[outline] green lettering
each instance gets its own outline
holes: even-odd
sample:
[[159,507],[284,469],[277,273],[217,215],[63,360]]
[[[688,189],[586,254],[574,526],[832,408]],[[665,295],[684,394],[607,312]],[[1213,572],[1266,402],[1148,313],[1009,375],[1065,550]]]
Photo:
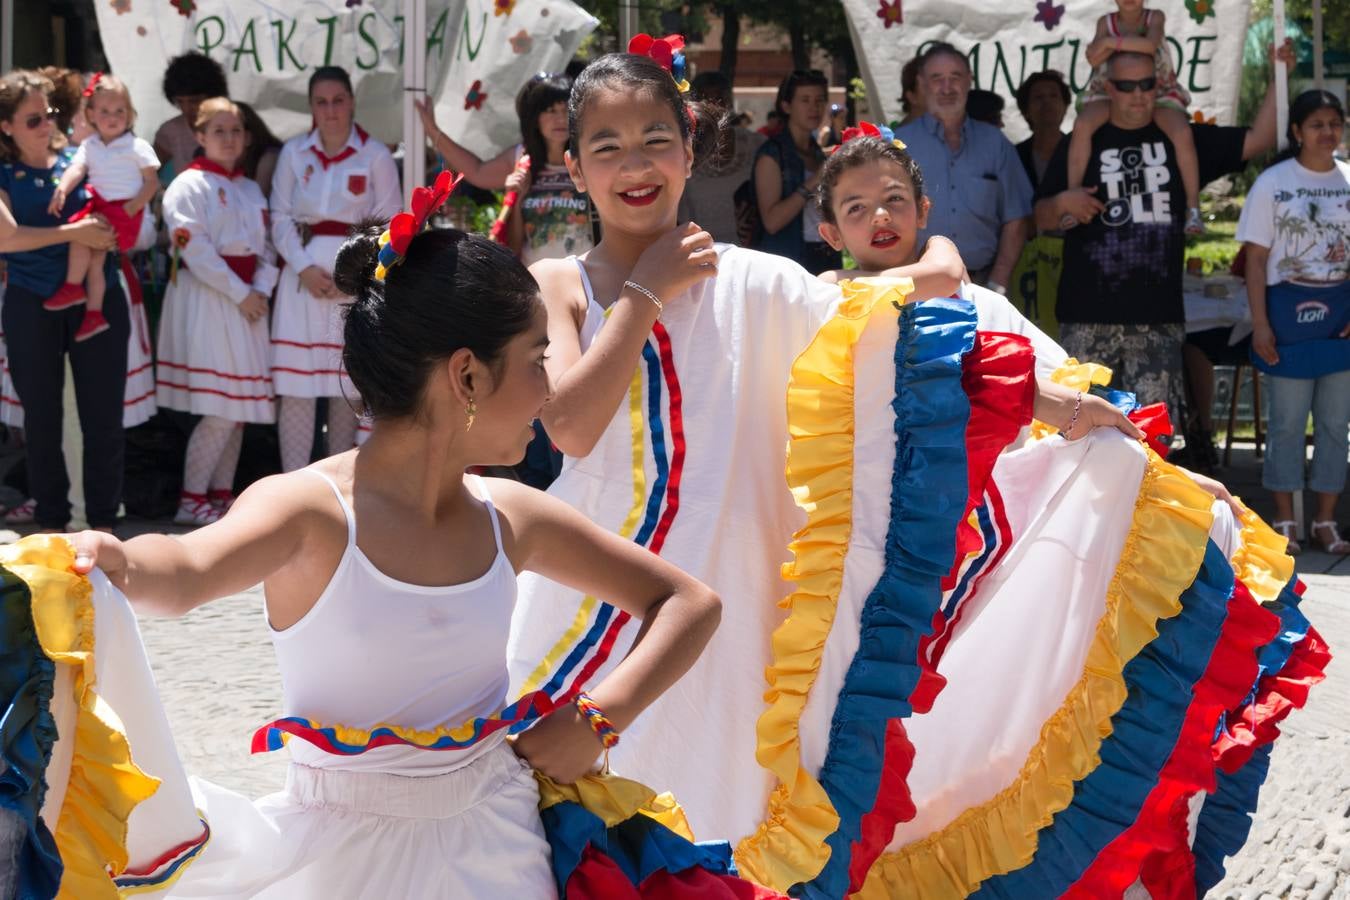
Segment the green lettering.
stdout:
[[400,68],[404,62],[405,40],[406,36],[404,27],[405,17],[401,15],[395,15],[393,18],[397,32],[398,48],[398,60]]
[[439,47],[442,54],[444,53],[445,34],[447,23],[448,9],[444,9],[438,17],[435,24],[427,37],[426,46],[426,52],[429,58],[433,47]]
[[302,71],[308,67],[299,61],[291,50],[289,44],[297,25],[297,20],[291,19],[289,31],[285,29],[285,22],[281,20],[275,20],[270,22],[276,31],[277,65],[279,70],[284,71],[285,67],[285,60],[288,56],[295,68]]
[[[215,16],[208,16],[195,25],[195,37],[198,48],[203,55],[209,55],[210,51],[221,44],[225,35],[225,25],[222,18]],[[209,36],[214,26],[214,39]]]
[[1042,71],[1050,68],[1050,52],[1064,45],[1065,41],[1063,38],[1053,43],[1047,44],[1039,44],[1032,46],[1032,51],[1041,51],[1042,57],[1039,67],[1036,71]]
[[374,39],[367,29],[368,24],[376,19],[375,12],[368,12],[359,19],[357,29],[359,39],[371,48],[374,54],[372,61],[368,64],[363,62],[360,55],[359,48],[355,61],[356,65],[359,69],[366,70],[374,69],[378,65],[380,57],[379,48]]
[[336,16],[328,17],[316,19],[317,23],[325,26],[327,30],[325,51],[323,65],[331,65],[335,33],[335,27],[337,20]]
[[[482,13],[482,19],[477,46],[471,46],[471,25],[467,3],[464,12],[464,39],[461,47],[468,52],[469,61],[474,61],[480,51],[486,33],[487,15],[486,11]],[[428,47],[428,55],[430,52],[430,47]]]
[[1213,89],[1212,83],[1200,85],[1197,78],[1197,70],[1201,65],[1208,66],[1213,62],[1213,56],[1201,58],[1201,47],[1206,42],[1216,42],[1216,36],[1196,35],[1189,38],[1192,45],[1191,57],[1187,66],[1188,73],[1187,80],[1188,92],[1206,92]]
[[[1001,42],[995,41],[995,56],[989,90],[997,90],[996,83],[1000,70],[1003,74],[1004,81],[1010,93],[1015,94],[1020,80],[1014,81],[1011,75]],[[1026,64],[1026,49],[1024,45],[1021,49],[1021,60],[1023,73],[1025,72]]]
[[975,87],[980,87],[980,65],[982,44],[975,43],[967,53],[967,57],[972,75],[972,85]]
[[241,56],[250,55],[253,60],[256,72],[261,73],[262,67],[256,44],[255,21],[251,18],[241,34],[239,45],[233,52],[233,71],[238,73]]
[[1080,82],[1077,73],[1081,40],[1072,38],[1067,40],[1072,50],[1071,59],[1068,73],[1071,90],[1075,93],[1082,92],[1090,82],[1092,74],[1092,66],[1088,66],[1088,78]]

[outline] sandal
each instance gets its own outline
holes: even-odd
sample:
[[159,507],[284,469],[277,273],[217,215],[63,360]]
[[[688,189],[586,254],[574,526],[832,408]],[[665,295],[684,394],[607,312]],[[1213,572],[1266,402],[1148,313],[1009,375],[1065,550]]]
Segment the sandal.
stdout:
[[15,525],[30,524],[35,521],[36,501],[30,498],[8,511],[4,518],[6,524]]
[[1301,553],[1302,548],[1297,539],[1297,531],[1298,523],[1293,520],[1284,520],[1271,523],[1273,529],[1287,540],[1287,545],[1285,551],[1289,556],[1296,556]]
[[[1322,552],[1334,555],[1350,555],[1350,541],[1343,540],[1339,534],[1337,523],[1333,520],[1315,521],[1311,523],[1312,536],[1314,541]],[[1330,533],[1330,541],[1324,541],[1317,537],[1317,529],[1328,529]]]

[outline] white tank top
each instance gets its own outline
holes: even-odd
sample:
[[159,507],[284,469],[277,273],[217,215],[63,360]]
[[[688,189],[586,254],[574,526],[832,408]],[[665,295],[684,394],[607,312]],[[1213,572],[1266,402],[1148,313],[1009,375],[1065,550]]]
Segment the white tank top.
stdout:
[[[358,547],[354,513],[336,483],[325,474],[309,468],[331,486],[349,525],[346,548],[330,581],[308,614],[283,632],[270,629],[282,680],[284,715],[310,719],[317,725],[369,729],[386,724],[425,731],[457,727],[472,718],[497,713],[505,704],[508,681],[506,645],[516,598],[516,575],[503,548],[498,517],[483,480],[475,476],[470,482],[489,512],[497,551],[489,570],[469,582],[443,586],[419,586],[399,581],[380,571]],[[498,744],[505,735],[502,730],[466,750],[423,750],[404,745],[376,747],[358,755],[332,755],[297,737],[288,743],[294,761],[310,767],[425,776],[455,770]]]
[[584,353],[589,347],[605,320],[605,310],[595,300],[592,287],[583,262],[578,256],[570,257],[577,265],[587,300],[587,308],[586,315],[579,334],[580,349]]

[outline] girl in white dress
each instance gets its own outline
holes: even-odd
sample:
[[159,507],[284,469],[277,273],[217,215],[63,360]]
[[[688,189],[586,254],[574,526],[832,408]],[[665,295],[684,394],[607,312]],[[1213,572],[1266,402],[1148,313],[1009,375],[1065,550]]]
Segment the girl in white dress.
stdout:
[[349,75],[339,67],[321,67],[310,77],[309,96],[315,124],[313,131],[286,142],[278,159],[270,197],[273,241],[283,263],[272,326],[272,373],[279,404],[279,428],[283,471],[294,471],[310,462],[317,397],[328,398],[328,452],[336,454],[354,445],[357,426],[354,391],[341,372],[342,333],[341,306],[352,299],[336,288],[332,277],[333,261],[352,224],[367,218],[388,220],[401,208],[397,168],[387,148],[354,123],[354,100]]
[[243,423],[271,423],[275,420],[268,352],[267,302],[278,275],[266,227],[267,205],[260,188],[236,167],[246,145],[240,110],[226,98],[214,98],[201,104],[194,127],[204,151],[167,189],[162,209],[177,254],[175,276],[167,292],[160,330],[157,393],[160,406],[202,416],[189,438],[177,524],[204,525],[216,521],[228,505],[242,442]]
[[[342,741],[364,743],[356,752],[325,746],[322,729],[294,737],[286,790],[255,803],[202,781],[192,783],[196,809],[174,851],[147,865],[134,858],[116,885],[186,897],[553,897],[556,890],[531,767],[561,782],[574,782],[597,762],[604,733],[568,702],[509,744],[506,728],[483,726],[480,739],[465,740],[461,723],[499,719],[507,696],[506,643],[518,571],[529,570],[606,598],[645,622],[644,637],[612,675],[596,685],[589,696],[620,732],[691,665],[716,627],[721,604],[709,589],[663,560],[593,524],[564,503],[520,484],[465,475],[468,466],[506,464],[519,457],[533,433],[531,423],[552,392],[544,364],[548,322],[534,281],[505,248],[458,231],[432,231],[413,238],[405,258],[377,281],[378,225],[347,241],[337,259],[337,284],[357,298],[345,323],[345,363],[375,425],[367,443],[298,472],[273,476],[249,488],[221,521],[178,539],[151,534],[126,541],[88,531],[75,537],[78,572],[97,564],[142,614],[177,615],[261,580],[282,676],[285,714],[320,721]],[[137,811],[135,829],[183,813],[166,799],[180,791],[171,765],[165,765],[163,787]],[[94,578],[97,615],[106,628],[129,619],[126,603]]]

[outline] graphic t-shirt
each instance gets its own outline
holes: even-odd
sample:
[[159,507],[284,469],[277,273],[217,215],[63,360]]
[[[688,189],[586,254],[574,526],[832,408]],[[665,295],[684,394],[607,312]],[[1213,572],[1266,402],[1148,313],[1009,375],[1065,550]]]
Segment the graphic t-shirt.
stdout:
[[535,177],[528,193],[519,201],[524,229],[524,238],[521,249],[521,260],[527,267],[539,259],[561,258],[584,253],[593,246],[589,199],[577,190],[564,166],[547,165]]
[[[1064,263],[1056,308],[1058,321],[1076,323],[1159,324],[1183,322],[1182,277],[1184,250],[1185,195],[1173,145],[1155,124],[1128,131],[1107,123],[1093,135],[1092,153],[1083,183],[1086,188],[1098,187],[1096,195],[1106,208],[1090,222],[1065,232]],[[1051,197],[1067,189],[1067,137],[1055,152],[1039,188],[1039,198]]]
[[1236,232],[1237,240],[1269,248],[1266,279],[1268,286],[1283,282],[1314,287],[1329,287],[1350,279],[1350,163],[1338,161],[1330,172],[1317,172],[1307,169],[1294,158],[1272,166],[1261,174],[1249,192]]

